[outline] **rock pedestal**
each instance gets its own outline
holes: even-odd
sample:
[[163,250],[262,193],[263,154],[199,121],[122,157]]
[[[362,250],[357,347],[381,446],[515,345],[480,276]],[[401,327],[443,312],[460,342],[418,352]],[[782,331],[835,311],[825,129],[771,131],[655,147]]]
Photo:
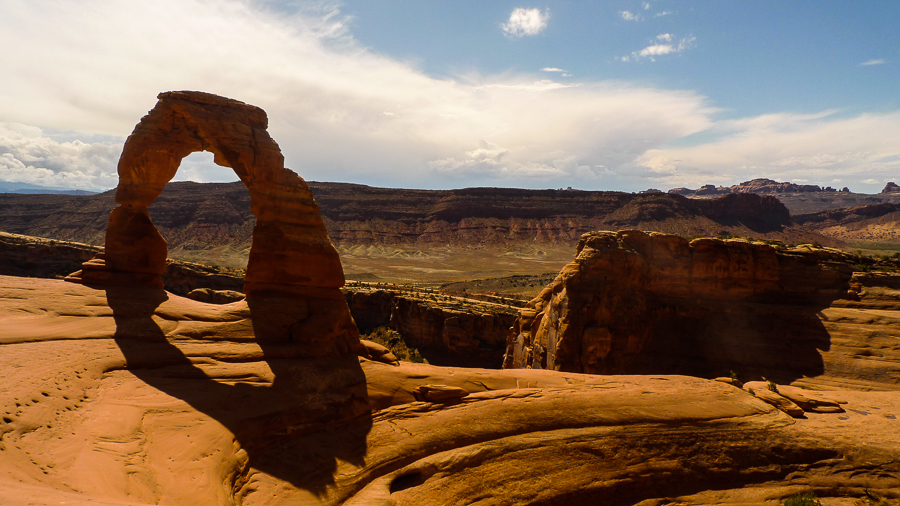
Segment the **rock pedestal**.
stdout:
[[349,352],[359,347],[358,332],[339,288],[345,283],[339,257],[328,236],[317,205],[305,181],[283,165],[284,159],[277,144],[267,133],[267,115],[262,109],[238,101],[201,92],[180,91],[161,93],[157,105],[141,120],[127,140],[118,164],[119,182],[116,193],[117,208],[110,214],[104,253],[85,263],[82,270],[69,276],[67,280],[92,285],[124,285],[162,288],[161,274],[165,271],[166,243],[152,223],[147,209],[174,176],[182,159],[194,151],[211,151],[218,165],[231,167],[249,190],[253,214],[256,218],[244,289],[254,317],[256,338],[264,342],[293,342],[307,348],[309,356],[331,356]]

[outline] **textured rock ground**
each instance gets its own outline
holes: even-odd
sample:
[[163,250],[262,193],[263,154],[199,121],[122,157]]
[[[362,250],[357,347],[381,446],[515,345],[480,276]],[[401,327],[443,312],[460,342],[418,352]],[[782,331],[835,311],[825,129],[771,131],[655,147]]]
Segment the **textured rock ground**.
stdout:
[[53,280],[1,277],[0,284],[0,364],[5,373],[0,389],[0,504],[242,504],[631,504],[773,503],[798,491],[815,490],[820,497],[862,498],[865,487],[886,497],[900,498],[900,398],[894,392],[842,392],[846,414],[810,414],[796,421],[732,385],[684,376],[595,376],[532,370],[489,371],[408,364],[394,366],[348,356],[313,360],[299,357],[291,345],[254,341],[251,309],[244,302],[213,306],[162,292],[94,288]]

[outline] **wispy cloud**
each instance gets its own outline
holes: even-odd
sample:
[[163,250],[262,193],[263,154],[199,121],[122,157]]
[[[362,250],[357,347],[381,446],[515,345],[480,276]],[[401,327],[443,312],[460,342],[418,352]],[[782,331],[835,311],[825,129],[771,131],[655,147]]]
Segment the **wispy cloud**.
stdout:
[[671,15],[674,13],[671,11],[662,11],[655,14],[655,17],[661,17],[669,15]]
[[629,11],[621,11],[620,14],[623,19],[627,21],[639,21],[643,20],[643,16],[639,14],[633,13]]
[[656,35],[656,42],[640,50],[632,52],[631,55],[620,57],[620,60],[624,62],[646,59],[656,62],[656,57],[684,52],[692,46],[696,40],[694,36],[682,38],[676,42],[675,36],[669,33]]
[[646,2],[642,2],[642,9],[645,10],[649,10],[651,6],[650,3],[645,1]]
[[563,69],[552,67],[546,67],[541,69],[544,72],[550,72],[559,73],[563,77],[570,77],[573,75],[567,71]]
[[885,63],[885,59],[872,59],[867,61],[860,63],[861,66],[865,66],[880,65]]
[[548,10],[543,12],[539,9],[535,8],[530,9],[522,8],[515,8],[511,14],[508,22],[501,25],[503,32],[509,36],[517,38],[525,36],[533,36],[538,34],[546,28],[550,16]]

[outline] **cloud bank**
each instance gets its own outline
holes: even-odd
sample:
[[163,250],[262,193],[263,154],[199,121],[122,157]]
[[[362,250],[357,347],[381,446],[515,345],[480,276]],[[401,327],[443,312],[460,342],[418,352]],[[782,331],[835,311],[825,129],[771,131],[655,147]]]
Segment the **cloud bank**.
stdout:
[[711,132],[719,135],[717,140],[687,147],[650,149],[637,159],[637,164],[651,171],[649,176],[670,187],[685,186],[696,187],[702,184],[720,184],[757,177],[767,177],[778,180],[794,181],[807,180],[821,185],[839,175],[842,181],[879,187],[875,188],[858,188],[854,191],[878,192],[887,181],[900,179],[900,146],[895,140],[900,137],[900,112],[881,114],[868,114],[847,118],[836,117],[833,111],[816,114],[772,114],[751,118],[718,122]]

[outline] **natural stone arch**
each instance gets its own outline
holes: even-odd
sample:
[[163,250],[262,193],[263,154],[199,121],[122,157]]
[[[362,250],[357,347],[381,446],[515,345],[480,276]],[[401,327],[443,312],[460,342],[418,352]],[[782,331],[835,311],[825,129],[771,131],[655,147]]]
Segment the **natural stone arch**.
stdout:
[[253,314],[256,337],[263,340],[317,341],[313,355],[334,355],[331,345],[324,342],[337,334],[350,336],[349,341],[337,345],[337,351],[346,352],[358,343],[358,335],[340,288],[345,282],[339,257],[327,234],[321,214],[305,181],[286,167],[277,143],[267,133],[267,115],[262,109],[238,101],[201,92],[180,91],[160,93],[157,104],[139,123],[126,141],[118,166],[119,182],[116,192],[118,207],[109,214],[105,252],[83,265],[83,270],[70,276],[70,280],[96,285],[125,284],[161,288],[167,253],[167,244],[152,223],[147,209],[174,176],[183,158],[196,151],[211,151],[218,165],[232,168],[250,192],[251,209],[256,218],[244,287],[252,311],[265,314],[265,319]]

